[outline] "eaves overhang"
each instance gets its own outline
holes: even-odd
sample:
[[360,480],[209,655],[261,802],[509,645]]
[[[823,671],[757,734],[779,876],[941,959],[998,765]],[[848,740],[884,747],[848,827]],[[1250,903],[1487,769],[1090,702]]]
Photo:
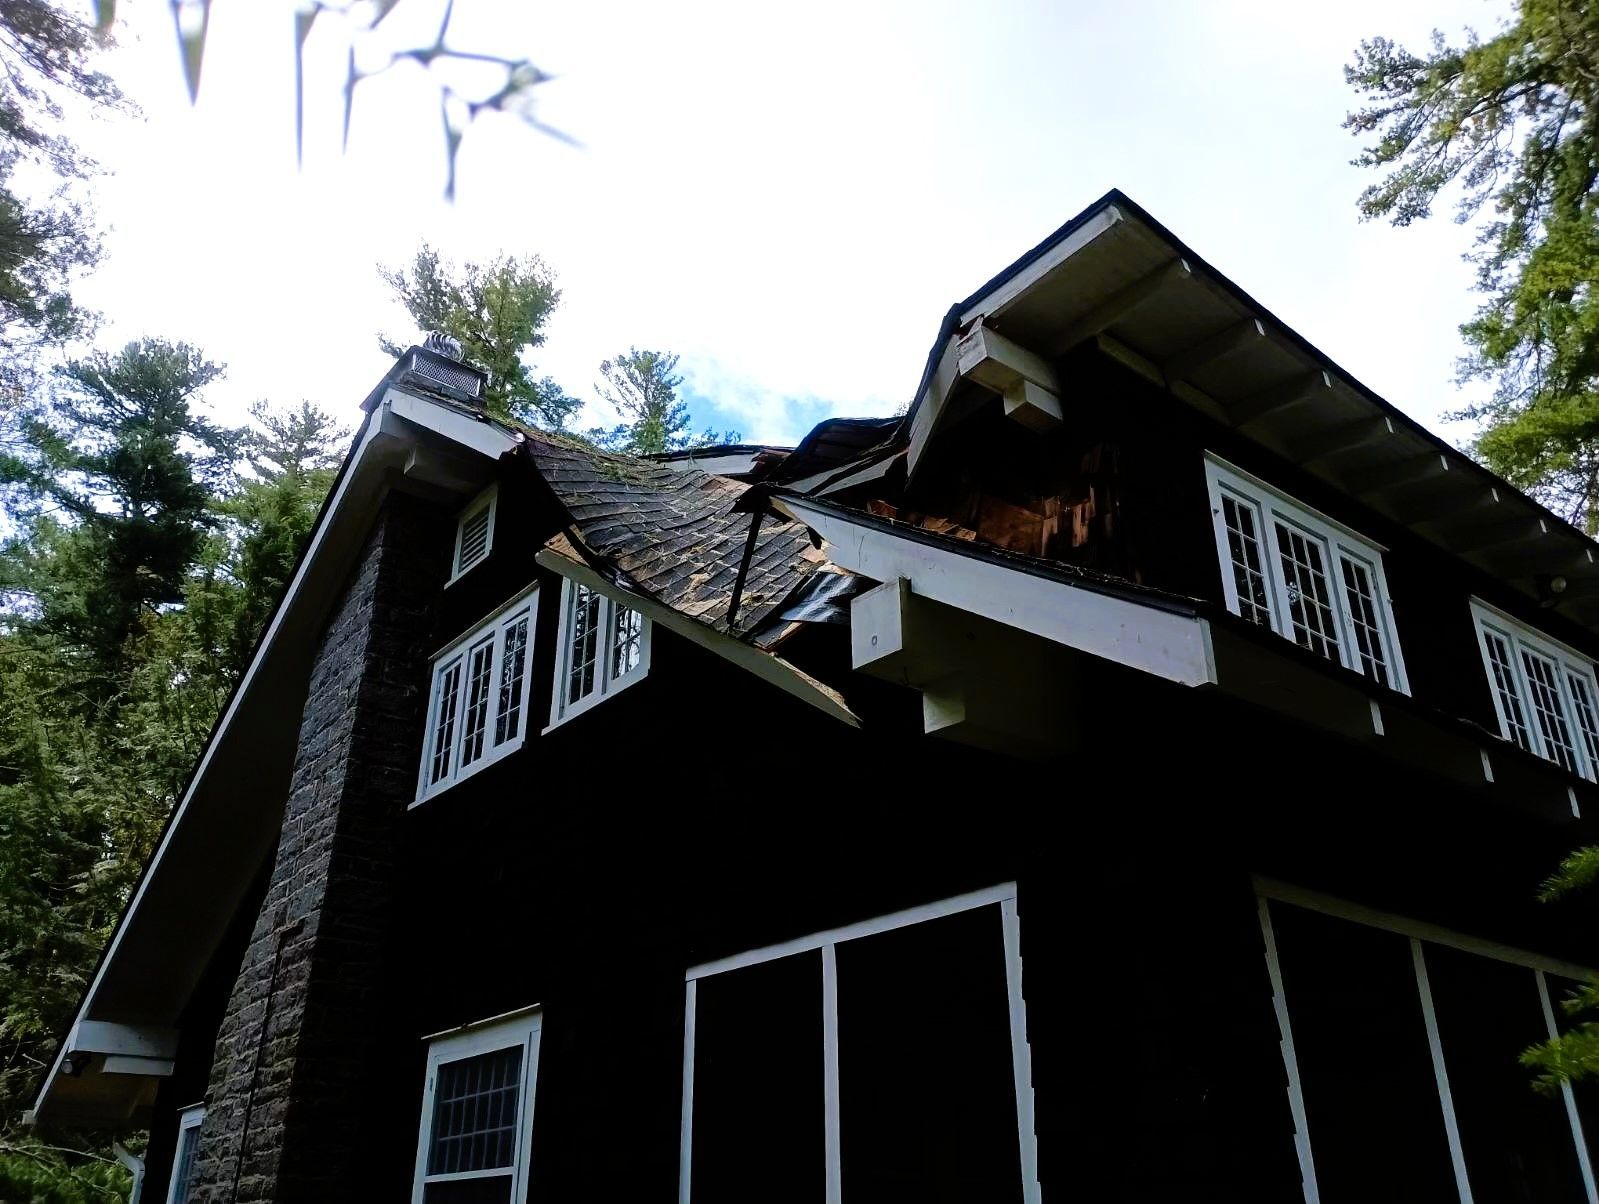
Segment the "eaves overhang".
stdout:
[[42,1124],[126,1127],[151,1103],[158,1080],[170,1072],[177,1025],[199,978],[278,841],[315,642],[382,505],[392,488],[440,497],[480,487],[491,475],[494,462],[520,445],[516,434],[444,401],[385,384],[364,406],[366,412],[285,592],[213,731],[106,948],[37,1097],[32,1118]]
[[1599,568],[1595,542],[1572,524],[1513,487],[1365,386],[1196,254],[1124,194],[1111,191],[947,314],[900,432],[912,475],[935,434],[959,417],[962,344],[985,330],[1048,361],[1088,344],[1206,415],[1441,549],[1492,575],[1554,612],[1599,633]]

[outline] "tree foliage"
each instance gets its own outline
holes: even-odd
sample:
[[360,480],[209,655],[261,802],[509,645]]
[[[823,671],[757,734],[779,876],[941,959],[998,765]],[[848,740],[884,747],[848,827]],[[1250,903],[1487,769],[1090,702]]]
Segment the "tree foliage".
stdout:
[[596,385],[599,395],[617,411],[624,421],[611,428],[591,428],[587,438],[604,449],[638,455],[660,454],[689,447],[739,442],[739,432],[717,432],[707,429],[697,436],[691,433],[691,419],[687,403],[678,399],[677,392],[684,379],[675,372],[680,358],[673,353],[634,348],[600,363],[601,382]]
[[[0,4],[0,386],[15,397],[31,365],[32,354],[86,333],[94,321],[71,297],[75,274],[98,260],[99,248],[86,207],[65,195],[66,186],[86,179],[94,167],[60,130],[64,103],[118,107],[124,103],[114,83],[91,65],[96,43],[93,30],[61,5],[45,0],[7,0]],[[37,179],[55,179],[57,190],[19,187],[17,175],[28,165]]]
[[[549,376],[535,378],[527,355],[545,343],[544,327],[561,298],[552,271],[536,256],[501,256],[483,264],[467,262],[457,268],[424,242],[409,265],[378,270],[415,322],[420,332],[443,331],[459,339],[467,359],[488,372],[487,405],[496,414],[555,429],[565,426],[581,403],[568,395]],[[379,346],[390,355],[401,354],[408,342],[380,335]]]
[[1492,382],[1490,399],[1460,413],[1481,423],[1474,450],[1490,467],[1593,533],[1599,530],[1599,299],[1592,286],[1599,273],[1599,11],[1582,0],[1519,0],[1513,17],[1487,41],[1470,32],[1458,46],[1436,33],[1426,53],[1415,53],[1383,37],[1362,43],[1345,77],[1371,103],[1347,117],[1345,126],[1360,136],[1375,136],[1354,162],[1385,173],[1361,195],[1360,212],[1402,225],[1427,217],[1445,192],[1455,199],[1457,221],[1478,223],[1473,261],[1485,302],[1461,330],[1469,349],[1461,362],[1461,379]]
[[45,1146],[17,1126],[141,870],[297,558],[330,483],[341,435],[327,414],[306,403],[284,412],[257,405],[251,429],[228,431],[205,417],[202,391],[221,371],[192,346],[149,340],[69,362],[40,406],[0,412],[3,496],[11,526],[0,549],[0,992],[0,1198],[72,1201],[115,1198],[127,1175],[104,1158]]

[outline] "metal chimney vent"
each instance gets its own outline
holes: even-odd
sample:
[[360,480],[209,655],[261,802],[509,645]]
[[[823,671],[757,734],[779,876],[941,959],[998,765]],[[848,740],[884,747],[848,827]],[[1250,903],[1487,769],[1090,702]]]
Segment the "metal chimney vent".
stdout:
[[418,347],[411,350],[406,368],[407,374],[417,379],[423,385],[447,396],[461,400],[477,402],[482,398],[485,376],[479,369],[446,357],[433,350]]

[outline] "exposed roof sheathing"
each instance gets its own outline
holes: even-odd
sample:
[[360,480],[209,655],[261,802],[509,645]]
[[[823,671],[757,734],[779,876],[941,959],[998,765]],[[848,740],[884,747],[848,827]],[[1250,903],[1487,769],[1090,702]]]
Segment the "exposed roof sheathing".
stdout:
[[[749,486],[690,467],[600,452],[544,432],[527,430],[526,447],[540,473],[572,519],[576,536],[588,553],[623,576],[629,586],[716,630],[728,631],[727,616],[753,516],[734,508]],[[739,632],[754,631],[827,557],[812,545],[807,529],[797,522],[766,517],[752,556],[737,614]]]

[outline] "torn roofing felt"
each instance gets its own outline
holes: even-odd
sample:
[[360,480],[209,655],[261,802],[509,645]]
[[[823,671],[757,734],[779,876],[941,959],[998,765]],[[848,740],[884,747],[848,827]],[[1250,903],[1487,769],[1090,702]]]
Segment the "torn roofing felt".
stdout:
[[[753,516],[734,508],[749,486],[684,465],[649,461],[598,451],[546,432],[524,429],[525,447],[539,473],[571,518],[574,535],[591,557],[612,569],[627,585],[717,630],[729,632],[727,617]],[[814,571],[828,563],[825,554],[813,546],[807,528],[796,521],[765,517],[749,564],[737,615],[739,631],[754,632]]]

